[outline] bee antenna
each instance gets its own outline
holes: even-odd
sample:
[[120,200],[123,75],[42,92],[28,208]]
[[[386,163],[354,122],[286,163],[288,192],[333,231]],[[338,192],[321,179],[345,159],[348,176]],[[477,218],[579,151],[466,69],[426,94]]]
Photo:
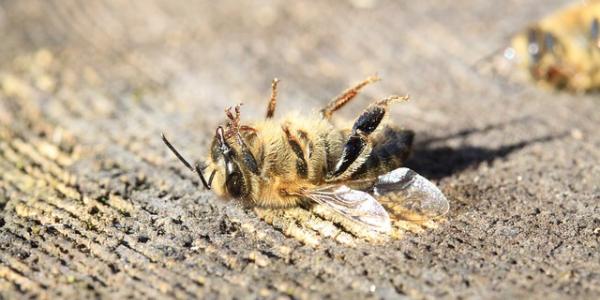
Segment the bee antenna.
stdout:
[[209,190],[211,189],[211,185],[216,171],[213,171],[210,177],[208,183],[206,180],[203,174],[202,173],[202,169],[200,163],[197,163],[195,166],[195,170],[198,175],[200,178],[204,187]]
[[199,163],[196,164],[195,169],[190,164],[175,148],[168,140],[164,134],[165,133],[161,133],[161,136],[163,141],[166,145],[175,155],[189,170],[193,172],[195,171],[199,176],[205,188],[209,189],[210,190],[211,189],[210,184],[211,182],[212,184],[212,178],[214,175],[214,171],[211,176],[210,181],[210,183],[208,183],[202,173],[202,169]]
[[166,145],[175,155],[189,170],[194,171],[194,168],[192,168],[191,164],[180,154],[168,140],[164,134],[165,133],[161,133],[161,136],[163,141]]
[[216,173],[216,170],[213,170],[209,178],[208,185],[210,188],[212,185],[212,184],[214,177]]

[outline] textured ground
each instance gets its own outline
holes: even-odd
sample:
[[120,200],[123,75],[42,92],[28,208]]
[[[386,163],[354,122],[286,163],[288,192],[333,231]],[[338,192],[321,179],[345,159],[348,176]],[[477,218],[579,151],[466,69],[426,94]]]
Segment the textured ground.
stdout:
[[[4,1],[0,5],[0,298],[111,297],[274,297],[429,298],[506,298],[598,298],[600,294],[600,148],[598,95],[580,96],[546,91],[529,85],[512,82],[486,71],[489,60],[524,25],[564,5],[568,1],[472,1],[321,1],[308,4],[286,1],[263,1],[253,4],[224,1],[191,4],[187,1]],[[431,228],[405,227],[389,242],[372,244],[348,228],[331,223],[304,209],[276,212],[247,210],[199,188],[198,181],[173,158],[159,139],[162,130],[188,155],[200,159],[225,107],[244,100],[244,119],[259,118],[264,114],[271,78],[280,77],[280,111],[317,109],[350,84],[376,72],[384,78],[339,114],[352,119],[371,99],[394,93],[410,93],[412,101],[393,107],[393,120],[417,131],[417,146],[408,166],[438,183],[452,203],[448,217]]]

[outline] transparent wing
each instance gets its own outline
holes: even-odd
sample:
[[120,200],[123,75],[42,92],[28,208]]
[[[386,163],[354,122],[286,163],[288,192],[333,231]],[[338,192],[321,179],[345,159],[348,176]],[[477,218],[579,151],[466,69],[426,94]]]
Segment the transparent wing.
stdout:
[[365,192],[351,189],[345,185],[332,185],[304,192],[306,197],[320,204],[327,206],[348,219],[364,224],[377,231],[386,233],[391,230],[391,223],[387,212],[377,200],[371,195]]
[[405,168],[400,168],[386,174],[379,176],[377,181],[373,187],[373,195],[393,214],[401,218],[409,220],[421,220],[434,218],[446,214],[449,209],[449,202],[437,186],[411,169]]

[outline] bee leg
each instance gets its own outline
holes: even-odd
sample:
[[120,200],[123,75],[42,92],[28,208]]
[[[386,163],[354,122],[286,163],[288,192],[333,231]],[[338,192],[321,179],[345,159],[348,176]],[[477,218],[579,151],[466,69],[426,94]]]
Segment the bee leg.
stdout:
[[342,154],[336,165],[334,170],[327,176],[329,180],[338,180],[343,179],[351,175],[368,159],[372,149],[372,143],[367,137],[376,130],[385,115],[388,105],[394,102],[407,100],[409,96],[392,96],[385,99],[378,101],[367,108],[358,118],[353,125],[351,133],[343,149]]
[[255,158],[244,141],[240,133],[238,131],[237,136],[239,146],[240,144],[241,151],[242,161],[247,168],[253,173],[257,175],[259,174],[259,170],[258,165]]
[[235,134],[239,133],[240,127],[241,127],[240,122],[240,116],[241,114],[240,109],[243,104],[244,103],[239,103],[233,108],[234,110],[234,114],[232,111],[232,107],[225,109],[225,113],[229,121],[227,125],[227,129],[224,135],[228,138],[235,135]]
[[355,180],[369,178],[377,178],[378,175],[384,174],[403,166],[410,154],[414,138],[414,131],[408,130],[386,125],[382,132],[372,139],[373,148],[369,156],[363,164],[351,175],[351,179]]
[[225,109],[226,116],[235,127],[239,127],[239,124],[241,112],[240,109],[243,104],[244,103],[238,103],[234,108],[235,116],[233,112],[232,114],[232,107]]
[[371,76],[366,79],[352,87],[346,90],[341,94],[331,100],[326,107],[321,110],[321,114],[324,119],[329,119],[334,112],[342,107],[356,96],[363,87],[369,84],[380,80],[379,76]]
[[289,144],[293,151],[297,157],[296,168],[296,172],[300,178],[308,178],[308,166],[307,162],[305,158],[305,152],[299,140],[295,135],[291,133],[289,128],[287,125],[283,125],[282,128],[287,138]]
[[277,96],[277,88],[279,80],[280,79],[275,78],[272,80],[271,89],[271,95],[269,103],[267,108],[266,117],[268,119],[273,117],[276,108]]

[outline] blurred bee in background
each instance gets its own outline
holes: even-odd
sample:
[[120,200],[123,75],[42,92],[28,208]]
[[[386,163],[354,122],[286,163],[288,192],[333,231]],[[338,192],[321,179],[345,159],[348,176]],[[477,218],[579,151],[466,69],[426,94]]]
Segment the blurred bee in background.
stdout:
[[284,208],[313,203],[325,205],[340,215],[378,232],[388,233],[391,229],[390,212],[394,217],[409,220],[421,220],[444,215],[449,209],[448,201],[435,185],[412,170],[401,167],[409,155],[414,135],[412,131],[401,129],[389,123],[385,117],[390,104],[407,100],[407,96],[392,96],[375,102],[366,108],[350,128],[340,128],[331,122],[332,114],[354,98],[364,86],[379,79],[371,76],[334,99],[317,114],[291,114],[274,121],[278,81],[274,79],[265,120],[243,125],[240,120],[240,105],[226,110],[226,123],[217,127],[206,162],[191,166],[163,135],[162,140],[187,168],[197,173],[206,189],[212,189],[217,195],[233,197],[246,205],[270,208]]
[[575,5],[547,17],[532,25],[526,30],[513,38],[511,46],[504,51],[504,57],[517,64],[528,73],[530,78],[544,85],[560,89],[566,89],[578,93],[586,92],[600,89],[600,1],[590,0],[581,4]]

